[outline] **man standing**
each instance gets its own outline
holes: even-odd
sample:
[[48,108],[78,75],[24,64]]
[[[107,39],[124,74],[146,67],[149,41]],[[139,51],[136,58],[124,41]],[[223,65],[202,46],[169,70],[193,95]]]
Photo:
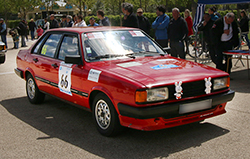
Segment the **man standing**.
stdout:
[[150,32],[151,26],[149,21],[143,14],[143,10],[140,8],[138,8],[137,11],[137,17],[139,25],[139,28],[148,34],[150,34]]
[[184,41],[188,34],[188,29],[187,24],[185,20],[185,19],[180,16],[180,13],[178,8],[173,8],[172,11],[173,19],[170,20],[168,28],[168,36],[170,40],[171,54],[174,57],[178,57],[178,56],[183,59],[186,59],[186,55],[184,51]]
[[125,27],[130,27],[137,28],[139,27],[138,20],[136,16],[133,12],[133,5],[129,3],[125,3],[127,2],[123,3],[122,4],[122,12],[124,13],[124,17],[122,22],[122,26]]
[[72,20],[72,16],[69,15],[68,14],[66,18],[67,24],[66,28],[67,27],[72,27],[74,23]]
[[50,29],[59,28],[58,21],[54,18],[54,14],[51,14],[50,17],[51,22]]
[[36,25],[33,19],[31,19],[31,20],[28,24],[31,35],[31,40],[34,40],[34,32],[36,28]]
[[202,24],[198,27],[198,31],[203,31],[205,41],[207,44],[209,52],[212,62],[216,64],[216,60],[215,47],[212,41],[213,41],[212,31],[212,27],[214,22],[211,18],[211,16],[207,13],[205,13],[204,16],[204,20]]
[[27,25],[25,21],[25,19],[23,19],[19,24],[19,26],[18,26],[20,29],[20,33],[19,33],[21,36],[21,47],[27,47],[25,40],[27,31]]
[[43,27],[44,31],[48,31],[50,28],[50,23],[49,23],[47,18],[45,18],[44,21],[45,21],[44,28]]
[[156,42],[160,44],[163,47],[168,47],[168,35],[167,30],[169,23],[169,16],[165,14],[166,10],[164,6],[162,5],[161,5],[156,8],[157,19],[156,17],[156,19],[152,24],[152,28],[155,29],[155,38]]
[[100,19],[99,24],[101,26],[111,26],[110,22],[108,18],[104,16],[104,12],[102,10],[98,10],[97,13],[97,17]]
[[[213,37],[214,37],[213,41],[215,45],[216,53],[217,57],[216,68],[220,69],[221,70],[226,71],[227,67],[227,64],[229,56],[225,56],[226,58],[226,62],[227,63],[223,64],[223,58],[224,56],[222,52],[224,51],[231,50],[239,44],[238,30],[237,23],[234,21],[235,17],[234,13],[230,12],[231,13],[228,13],[223,17],[216,20],[213,25],[212,29]],[[229,64],[228,72],[229,74],[231,73],[232,63],[232,59],[230,59]]]
[[4,42],[6,47],[7,48],[8,48],[7,45],[7,38],[6,40],[7,30],[6,25],[3,18],[0,18],[0,33],[2,42]]
[[92,17],[89,19],[89,23],[91,23],[87,26],[99,26],[95,21],[94,17]]
[[67,27],[66,15],[63,15],[62,18],[61,22],[60,27]]

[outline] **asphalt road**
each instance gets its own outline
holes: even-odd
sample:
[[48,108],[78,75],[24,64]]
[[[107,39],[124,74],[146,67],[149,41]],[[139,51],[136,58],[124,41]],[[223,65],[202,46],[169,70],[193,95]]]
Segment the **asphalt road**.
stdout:
[[[213,159],[220,158],[250,158],[250,98],[250,80],[247,79],[247,70],[238,62],[238,66],[233,68],[231,85],[231,89],[236,91],[235,98],[230,102],[226,106],[227,113],[204,121],[200,124],[192,124],[158,131],[146,132],[129,129],[119,136],[111,138],[104,137],[99,134],[96,129],[90,113],[62,102],[51,97],[46,96],[45,103],[38,105],[29,104],[25,91],[25,81],[21,79],[15,74],[13,70],[16,66],[16,57],[18,50],[8,50],[6,62],[0,66],[0,159],[11,159],[48,158],[65,159],[86,158],[90,159],[95,158],[124,159],[123,158],[129,159],[174,158],[209,158]],[[10,40],[9,48],[13,47]],[[26,43],[30,46],[33,42]]]

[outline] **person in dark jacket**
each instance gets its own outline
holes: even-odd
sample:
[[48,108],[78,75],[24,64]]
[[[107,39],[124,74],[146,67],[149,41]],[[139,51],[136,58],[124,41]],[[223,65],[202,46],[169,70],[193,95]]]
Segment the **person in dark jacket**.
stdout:
[[143,10],[140,8],[138,8],[137,11],[137,17],[139,25],[139,28],[148,34],[150,34],[150,32],[151,26],[149,21],[143,14]]
[[25,21],[25,19],[23,19],[19,24],[18,26],[20,30],[19,33],[21,36],[21,47],[27,47],[25,40],[27,33],[27,29],[28,29],[27,25]]
[[50,27],[50,29],[57,28],[59,28],[59,25],[57,20],[55,19],[54,14],[51,14],[50,17],[51,22]]
[[205,13],[204,16],[204,21],[200,24],[202,25],[198,26],[198,31],[203,31],[204,39],[207,44],[207,45],[209,52],[212,62],[213,62],[216,64],[216,62],[215,47],[212,41],[213,40],[212,35],[212,27],[214,22],[211,18],[211,16],[207,13]]
[[36,27],[36,25],[33,19],[31,19],[31,20],[28,24],[31,35],[31,40],[34,40],[34,36],[35,38],[34,34]]
[[72,16],[69,15],[68,14],[66,18],[67,24],[66,28],[67,27],[71,27],[75,24],[74,23],[72,20]]
[[4,19],[2,18],[0,18],[0,33],[2,42],[4,42],[6,47],[7,48],[8,48],[7,45],[7,40],[6,35],[7,37],[7,30],[5,22],[4,24]]
[[109,19],[109,18],[104,16],[104,12],[102,10],[98,10],[97,13],[97,17],[101,20],[99,22],[99,26],[111,26]]
[[139,27],[138,20],[136,16],[133,12],[133,5],[129,3],[125,3],[127,2],[123,3],[122,4],[122,12],[124,13],[124,17],[122,21],[122,26],[125,27],[130,27],[137,28]]
[[180,13],[178,8],[173,8],[172,11],[173,19],[170,20],[168,28],[168,38],[170,39],[171,55],[171,56],[175,57],[179,57],[178,56],[183,59],[186,59],[186,55],[184,51],[184,41],[186,38],[188,34],[188,29],[187,24],[185,20],[185,19],[180,16]]
[[165,6],[161,5],[156,8],[157,19],[156,17],[155,21],[152,24],[152,28],[155,29],[155,38],[156,42],[160,44],[163,47],[168,47],[168,35],[167,31],[169,23],[170,18],[169,17],[169,16],[165,14],[166,11]]
[[[234,13],[230,12],[231,13],[227,13],[224,17],[217,19],[214,23],[212,27],[213,41],[215,46],[217,58],[216,64],[216,68],[220,69],[221,70],[226,71],[227,67],[227,64],[229,56],[225,56],[226,60],[226,62],[227,63],[223,64],[223,57],[224,59],[223,51],[231,50],[239,44],[239,40],[238,33],[239,33],[238,28],[236,21],[234,21],[235,17]],[[230,59],[229,62],[228,72],[229,74],[231,73],[232,63],[232,59]]]
[[239,24],[241,31],[242,38],[244,37],[246,41],[249,48],[250,50],[250,43],[248,38],[249,28],[249,19],[247,15],[245,10],[242,10],[240,13],[242,18],[241,19],[239,22]]

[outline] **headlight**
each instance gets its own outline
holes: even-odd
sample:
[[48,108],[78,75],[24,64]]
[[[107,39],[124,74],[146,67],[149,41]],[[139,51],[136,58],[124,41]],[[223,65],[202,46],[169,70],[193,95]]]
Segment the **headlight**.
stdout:
[[150,89],[143,91],[136,91],[136,102],[140,102],[138,103],[145,102],[151,102],[164,100],[168,99],[169,95],[169,92],[167,87],[162,87],[164,88],[158,88]]
[[213,88],[213,90],[217,90],[229,87],[230,83],[230,78],[229,77],[226,77],[222,78],[214,79]]

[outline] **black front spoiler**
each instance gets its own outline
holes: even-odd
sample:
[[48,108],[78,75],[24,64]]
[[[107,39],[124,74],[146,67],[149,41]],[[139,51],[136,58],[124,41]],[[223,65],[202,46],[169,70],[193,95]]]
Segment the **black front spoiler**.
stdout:
[[179,113],[179,107],[181,104],[185,104],[200,101],[210,99],[212,99],[212,109],[216,106],[220,104],[225,103],[232,100],[235,94],[235,92],[231,90],[228,91],[228,92],[217,95],[195,99],[190,100],[186,101],[178,102],[167,104],[156,106],[148,107],[144,107],[138,108],[140,107],[134,107],[120,103],[118,103],[118,109],[121,115],[124,116],[140,119],[146,119],[160,117],[169,116],[173,116],[173,114],[177,115],[178,117]]

